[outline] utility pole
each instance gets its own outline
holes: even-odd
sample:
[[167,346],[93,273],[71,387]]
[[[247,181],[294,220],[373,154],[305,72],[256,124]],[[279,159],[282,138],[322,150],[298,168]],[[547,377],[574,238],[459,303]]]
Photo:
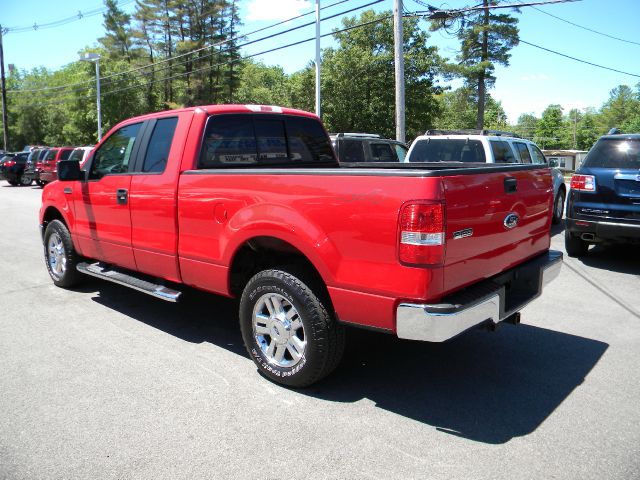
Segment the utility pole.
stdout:
[[320,0],[316,0],[315,3],[316,31],[316,40],[315,47],[316,45],[315,76],[315,112],[318,117],[322,116],[321,115],[321,97],[320,74],[321,60],[320,37]]
[[0,68],[1,86],[2,108],[3,135],[4,143],[4,150],[7,151],[8,149],[8,123],[7,112],[6,91],[5,74],[4,65],[3,42],[3,28],[0,24]]
[[406,137],[405,126],[405,85],[404,68],[403,45],[403,26],[402,22],[403,14],[403,4],[402,0],[394,0],[394,54],[395,76],[395,106],[396,128],[396,140],[404,142]]

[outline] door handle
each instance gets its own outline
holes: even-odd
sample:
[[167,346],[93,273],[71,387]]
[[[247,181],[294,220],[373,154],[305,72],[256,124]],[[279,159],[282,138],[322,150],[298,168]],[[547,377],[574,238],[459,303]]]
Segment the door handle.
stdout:
[[517,179],[515,178],[505,178],[504,181],[504,189],[505,193],[515,193],[517,190]]
[[128,198],[128,190],[126,189],[118,189],[117,192],[117,204],[121,204],[122,205],[127,204]]

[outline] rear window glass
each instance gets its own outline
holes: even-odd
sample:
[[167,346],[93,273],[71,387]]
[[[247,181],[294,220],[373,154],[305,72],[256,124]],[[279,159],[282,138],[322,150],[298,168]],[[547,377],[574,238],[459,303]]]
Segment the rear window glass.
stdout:
[[213,168],[223,166],[239,167],[243,166],[295,164],[295,166],[314,165],[322,163],[335,163],[332,146],[326,133],[320,123],[312,118],[276,115],[214,115],[208,119],[198,168]]
[[585,167],[630,169],[640,169],[640,140],[618,139],[600,139],[594,146],[588,154],[583,163]]
[[481,141],[476,140],[462,139],[425,139],[417,141],[409,158],[409,162],[466,162],[464,163],[478,162],[485,163],[486,159]]
[[519,142],[515,142],[514,145],[516,149],[519,154],[521,162],[527,164],[531,164],[532,162],[531,156],[529,152],[526,144]]
[[508,142],[502,141],[490,141],[491,147],[493,152],[494,158],[495,163],[517,163],[512,150]]
[[67,160],[73,151],[74,150],[68,149],[67,150],[63,150],[59,159],[60,160]]
[[44,158],[45,161],[54,160],[56,155],[58,150],[54,149],[50,149],[52,150],[49,150]]

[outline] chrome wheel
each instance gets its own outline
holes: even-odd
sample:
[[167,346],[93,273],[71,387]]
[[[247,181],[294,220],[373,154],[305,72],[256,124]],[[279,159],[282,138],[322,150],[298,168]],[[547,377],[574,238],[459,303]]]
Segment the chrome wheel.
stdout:
[[48,262],[51,271],[56,277],[61,278],[63,277],[66,270],[67,259],[64,245],[61,236],[55,231],[49,238],[47,246]]
[[558,193],[558,197],[556,201],[555,216],[557,219],[561,219],[563,215],[564,207],[564,198],[562,194],[563,193]]
[[20,178],[20,184],[23,186],[30,186],[32,182],[32,180],[29,176],[25,175],[22,175]]
[[275,293],[267,293],[259,298],[254,307],[252,319],[254,337],[258,345],[269,362],[280,367],[293,367],[303,359],[307,342],[301,317],[295,307],[284,297]]

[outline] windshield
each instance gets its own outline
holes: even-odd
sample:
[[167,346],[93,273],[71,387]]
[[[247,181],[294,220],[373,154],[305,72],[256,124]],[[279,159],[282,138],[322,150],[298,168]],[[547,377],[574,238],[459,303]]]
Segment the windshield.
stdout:
[[624,169],[640,169],[640,139],[627,139],[601,138],[594,146],[585,159],[583,165],[586,167],[605,168]]

